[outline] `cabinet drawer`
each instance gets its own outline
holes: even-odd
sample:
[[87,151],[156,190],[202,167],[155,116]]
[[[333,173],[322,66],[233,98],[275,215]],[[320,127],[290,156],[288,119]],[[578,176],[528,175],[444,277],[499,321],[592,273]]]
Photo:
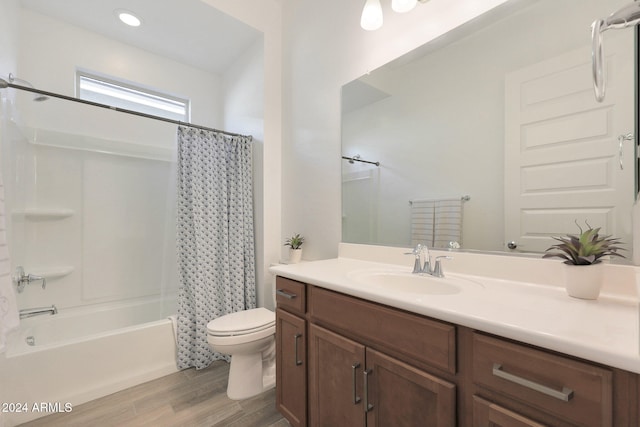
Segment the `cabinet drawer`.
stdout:
[[278,276],[276,279],[276,300],[277,306],[291,312],[299,313],[304,315],[306,311],[306,288],[305,284],[293,280]]
[[309,312],[312,320],[333,328],[344,335],[352,337],[394,356],[413,364],[434,367],[450,373],[456,373],[455,327],[448,324],[337,293],[313,286],[309,286]]
[[473,396],[473,426],[480,426],[505,427],[545,427],[544,425],[520,415],[493,403],[485,400],[477,396]]
[[582,426],[599,426],[606,427],[612,425],[612,373],[608,370],[536,349],[479,334],[473,334],[473,379],[476,384],[523,403],[545,413],[549,413]]

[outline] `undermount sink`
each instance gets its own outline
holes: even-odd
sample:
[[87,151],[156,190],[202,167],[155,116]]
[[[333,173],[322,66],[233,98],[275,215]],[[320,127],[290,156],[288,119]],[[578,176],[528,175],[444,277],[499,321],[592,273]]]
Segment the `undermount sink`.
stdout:
[[414,274],[409,272],[386,270],[363,270],[352,272],[347,275],[350,279],[369,287],[396,292],[409,293],[423,295],[448,295],[455,294],[472,289],[483,289],[483,285],[475,281],[459,277],[448,277],[439,278],[423,274]]

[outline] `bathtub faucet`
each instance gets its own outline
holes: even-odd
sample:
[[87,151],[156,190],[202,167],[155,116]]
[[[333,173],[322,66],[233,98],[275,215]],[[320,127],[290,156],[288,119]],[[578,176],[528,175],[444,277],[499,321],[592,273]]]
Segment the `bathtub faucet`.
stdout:
[[16,286],[18,293],[22,293],[26,285],[34,281],[41,281],[43,290],[46,286],[46,278],[42,276],[38,276],[33,274],[26,274],[22,266],[18,266],[16,269],[16,274],[12,278],[13,282]]
[[55,305],[50,306],[52,307],[43,307],[27,309],[23,309],[19,311],[19,315],[20,319],[27,318],[47,314],[54,315],[58,313],[58,311]]

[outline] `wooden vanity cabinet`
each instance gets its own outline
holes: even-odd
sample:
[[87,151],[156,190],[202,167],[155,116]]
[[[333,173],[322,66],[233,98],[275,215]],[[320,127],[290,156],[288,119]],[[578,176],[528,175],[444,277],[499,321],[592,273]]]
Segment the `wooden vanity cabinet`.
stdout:
[[311,426],[421,426],[446,427],[456,425],[455,385],[440,379],[394,358],[372,349],[314,324],[309,325],[309,417]]
[[276,281],[276,403],[277,410],[295,427],[307,426],[307,328],[305,316],[306,310],[306,286],[302,283],[284,278],[278,277]]
[[339,427],[364,426],[559,427],[638,427],[640,423],[640,375],[494,336],[313,286],[277,277],[277,288],[295,296],[279,294],[277,301],[277,407],[293,426],[322,426]]
[[309,286],[309,304],[308,313],[309,321],[358,341],[366,345],[423,369],[440,371],[445,375],[453,375],[457,372],[456,359],[456,327],[450,324],[356,298],[322,288]]
[[417,365],[438,369],[455,374],[455,326],[316,287],[310,286],[308,292],[309,339],[308,344],[309,426],[420,426],[447,427],[456,425],[456,385],[427,372]]

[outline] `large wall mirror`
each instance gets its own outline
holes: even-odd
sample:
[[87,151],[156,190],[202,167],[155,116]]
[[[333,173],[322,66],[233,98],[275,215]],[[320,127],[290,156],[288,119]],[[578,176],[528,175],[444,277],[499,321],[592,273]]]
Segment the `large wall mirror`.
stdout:
[[463,250],[540,253],[552,243],[551,236],[578,232],[576,222],[584,226],[585,222],[623,239],[631,259],[631,212],[635,197],[635,141],[626,136],[634,134],[635,54],[633,29],[610,31],[604,34],[607,63],[607,97],[601,104],[595,101],[591,76],[591,23],[625,5],[629,0],[543,0],[522,2],[515,0],[342,87],[342,242],[405,246],[421,242],[437,247],[459,247]]

